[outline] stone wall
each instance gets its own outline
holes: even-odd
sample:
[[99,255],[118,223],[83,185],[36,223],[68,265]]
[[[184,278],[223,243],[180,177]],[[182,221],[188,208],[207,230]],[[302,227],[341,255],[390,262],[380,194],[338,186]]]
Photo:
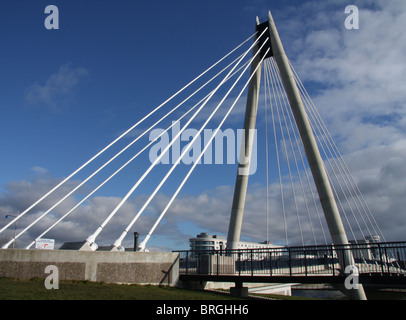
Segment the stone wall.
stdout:
[[0,277],[5,277],[21,279],[45,278],[49,275],[45,273],[45,268],[49,265],[55,265],[58,269],[60,280],[86,280],[95,282],[147,284],[176,286],[179,276],[179,253],[119,252],[99,251],[93,252],[62,250],[28,250],[12,249],[0,250]]

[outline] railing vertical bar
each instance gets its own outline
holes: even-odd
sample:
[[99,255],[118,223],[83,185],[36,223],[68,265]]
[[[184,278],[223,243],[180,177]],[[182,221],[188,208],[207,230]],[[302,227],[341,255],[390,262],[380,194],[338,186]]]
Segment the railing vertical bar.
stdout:
[[188,273],[189,269],[188,271],[189,265],[189,251],[187,251],[186,254],[186,275],[188,275]]
[[378,242],[378,250],[380,258],[381,268],[382,274],[384,274],[384,268],[382,256],[382,253],[380,244]]
[[387,267],[387,273],[390,274],[390,270],[388,258],[387,249],[385,246],[384,249],[385,254],[384,255],[385,259],[385,263]]
[[227,256],[223,257],[224,252],[219,250],[207,251],[188,250],[178,251],[180,259],[179,270],[182,275],[204,274],[211,275],[233,274],[237,276],[251,275],[252,276],[261,275],[276,276],[286,274],[292,277],[299,273],[308,277],[319,274],[329,274],[335,276],[337,271],[336,263],[337,259],[341,261],[344,250],[352,250],[360,273],[376,273],[386,276],[393,274],[406,276],[406,242],[388,243],[370,243],[353,244],[346,246],[337,246],[333,245],[296,247],[245,249],[229,250]]
[[288,253],[289,259],[288,257],[289,269],[289,273],[291,277],[292,275],[292,266],[291,255],[291,251],[288,247]]
[[253,262],[254,264],[253,259],[253,249],[250,250],[251,260],[251,276],[255,275],[254,274],[254,270],[252,269],[254,269]]
[[238,265],[239,277],[241,274],[241,256],[240,252],[237,253],[238,257],[238,261],[237,259],[238,263]]
[[329,247],[331,248],[331,254],[332,268],[333,276],[335,276],[335,268],[334,255],[334,251],[333,246]]
[[216,260],[217,266],[217,275],[219,275],[219,268],[220,264],[219,257],[219,251],[217,251],[217,260],[216,258],[217,262]]
[[307,269],[307,263],[306,250],[304,250],[304,258],[305,272],[305,276],[309,275],[307,273],[308,270]]

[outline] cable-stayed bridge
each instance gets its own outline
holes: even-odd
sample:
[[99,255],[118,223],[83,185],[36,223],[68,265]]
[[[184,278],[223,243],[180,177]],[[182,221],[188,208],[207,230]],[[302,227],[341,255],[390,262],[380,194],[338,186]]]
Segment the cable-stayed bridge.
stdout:
[[[265,152],[266,172],[261,173],[266,179],[266,219],[264,223],[268,241],[272,239],[273,229],[283,229],[285,246],[291,245],[292,220],[296,220],[295,238],[305,245],[309,234],[313,245],[333,245],[341,248],[350,244],[350,239],[356,242],[375,235],[385,242],[384,236],[322,119],[298,75],[286,55],[271,14],[265,22],[257,20],[256,32],[124,132],[3,227],[0,233],[19,225],[12,239],[3,245],[2,249],[7,249],[40,222],[48,219],[49,225],[26,244],[25,249],[31,249],[39,239],[46,238],[51,231],[70,219],[74,219],[77,209],[91,199],[101,188],[123,175],[126,171],[136,165],[138,175],[129,189],[113,209],[105,214],[95,225],[92,233],[84,236],[79,251],[94,251],[98,249],[97,242],[110,225],[117,225],[120,215],[127,201],[145,187],[154,185],[143,203],[129,220],[124,223],[111,245],[110,251],[124,251],[123,243],[143,215],[148,214],[148,208],[163,189],[171,189],[172,195],[144,236],[138,250],[144,251],[149,241],[197,167],[205,164],[214,147],[215,159],[230,158],[229,151],[215,143],[225,138],[224,124],[235,114],[242,97],[246,98],[245,118],[239,141],[241,145],[238,160],[238,165],[227,240],[227,257],[233,256],[240,238],[249,179],[256,171],[258,148]],[[329,268],[343,271],[348,265],[356,265],[360,255],[354,256],[353,250],[340,250],[341,254],[313,252],[312,256],[326,255],[334,261]],[[86,170],[92,171],[89,175],[48,207],[43,210],[42,205],[78,174]],[[391,252],[392,257],[387,259],[395,266],[386,268],[404,274],[404,254],[396,256],[396,251]],[[62,215],[57,216],[54,211],[68,199],[77,198],[76,203]],[[257,146],[258,131],[257,122],[258,117],[265,127],[264,137],[265,147]],[[232,266],[241,272],[242,259],[233,259]],[[362,287],[354,292],[359,300],[365,297]],[[83,198],[82,187],[96,186]],[[190,137],[186,146],[180,149],[180,141],[186,136]],[[169,164],[168,170],[162,173],[163,162]],[[146,158],[146,153],[150,156],[141,166],[137,161]],[[117,152],[111,152],[121,144],[125,145]],[[31,214],[39,205],[42,209],[35,214]],[[168,134],[170,130],[176,133],[168,140]],[[279,225],[273,224],[278,213]],[[290,268],[288,274],[295,273],[294,269]],[[388,265],[381,261],[380,266]],[[201,136],[209,131],[210,135]],[[252,267],[255,259],[251,258]]]

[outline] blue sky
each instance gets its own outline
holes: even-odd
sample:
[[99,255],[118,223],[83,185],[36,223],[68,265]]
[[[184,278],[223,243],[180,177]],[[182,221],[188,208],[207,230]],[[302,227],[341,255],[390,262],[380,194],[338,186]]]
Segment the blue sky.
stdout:
[[[55,2],[60,12],[60,30],[48,30],[44,28],[44,9],[48,2],[12,1],[2,3],[2,21],[3,61],[1,82],[4,94],[1,102],[6,106],[1,121],[2,135],[14,137],[1,143],[7,150],[1,160],[1,165],[7,167],[11,162],[16,170],[8,171],[9,176],[2,177],[1,186],[11,179],[24,178],[32,165],[43,167],[57,175],[72,170],[99,150],[121,131],[127,128],[171,95],[252,33],[255,16],[244,10],[245,4],[192,3],[187,1],[179,1],[175,3],[122,1],[112,5],[112,1],[88,2]],[[50,90],[50,96],[46,98],[35,93],[35,85]],[[213,16],[213,7],[217,12]],[[59,76],[61,81],[54,80]]]
[[[52,1],[4,0],[0,5],[1,72],[0,77],[0,150],[0,227],[6,223],[2,217],[24,209],[59,180],[68,175],[128,128],[254,32],[255,17],[265,18],[268,10],[272,11],[288,55],[310,90],[314,100],[345,156],[354,174],[387,232],[397,238],[404,233],[403,204],[399,197],[406,188],[402,178],[406,175],[403,165],[406,148],[405,129],[406,102],[404,51],[406,43],[404,34],[405,2],[376,0],[354,1],[335,0],[325,1],[191,1]],[[175,204],[176,208],[152,246],[187,249],[187,238],[204,231],[226,234],[236,167],[229,166],[202,168],[199,175],[189,183]],[[108,189],[83,209],[87,216],[77,216],[84,229],[72,231],[72,225],[66,225],[66,235],[59,231],[62,241],[83,239],[98,226],[90,218],[104,216],[135,182],[129,173],[121,183]],[[263,230],[258,230],[257,213],[262,210],[248,205],[247,226],[243,234],[263,241]],[[360,29],[349,31],[344,28],[344,9],[351,3],[360,8]],[[59,8],[60,30],[46,30],[44,9],[51,3]],[[264,176],[259,173],[252,177],[251,198],[263,202]],[[141,197],[151,191],[146,187],[126,208],[130,212],[139,205]],[[383,219],[389,213],[394,215],[397,227]],[[146,232],[151,219],[138,227],[141,232]],[[129,216],[117,222],[117,230],[121,230]],[[154,205],[158,210],[164,205],[158,200]],[[169,189],[160,198],[170,197]],[[390,53],[385,50],[389,45],[392,49]]]

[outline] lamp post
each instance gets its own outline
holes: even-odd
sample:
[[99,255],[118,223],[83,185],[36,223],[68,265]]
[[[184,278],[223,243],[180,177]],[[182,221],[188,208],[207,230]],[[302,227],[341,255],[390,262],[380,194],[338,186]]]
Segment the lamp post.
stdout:
[[[16,235],[17,226],[18,220],[15,222],[14,233],[14,240],[12,248],[14,249],[15,247],[16,239],[15,240]],[[18,216],[13,215],[6,215],[5,218],[15,218],[19,216],[17,215]]]

